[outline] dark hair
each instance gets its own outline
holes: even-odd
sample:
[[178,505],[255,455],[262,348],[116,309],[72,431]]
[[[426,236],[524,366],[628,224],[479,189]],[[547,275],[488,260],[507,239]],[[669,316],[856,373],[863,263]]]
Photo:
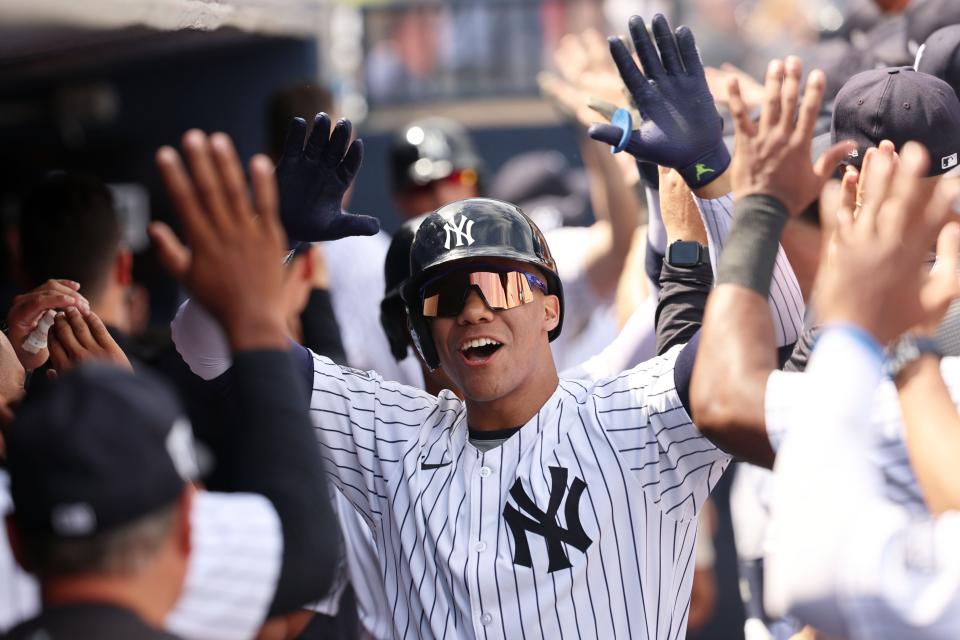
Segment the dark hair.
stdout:
[[121,228],[110,191],[100,180],[90,175],[55,172],[44,177],[27,196],[22,207],[20,221],[20,242],[22,266],[30,287],[35,287],[52,278],[63,278],[75,280],[81,284],[81,289],[88,298],[98,294],[106,281],[109,269],[121,241]]

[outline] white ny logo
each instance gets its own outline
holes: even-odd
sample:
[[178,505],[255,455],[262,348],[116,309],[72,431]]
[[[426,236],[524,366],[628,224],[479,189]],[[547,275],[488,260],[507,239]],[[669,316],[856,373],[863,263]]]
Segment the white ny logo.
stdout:
[[456,227],[448,222],[444,224],[445,238],[445,249],[449,250],[451,247],[451,233],[456,235],[456,247],[462,246],[465,241],[468,246],[472,245],[475,241],[472,235],[472,227],[475,222],[461,215],[459,223]]

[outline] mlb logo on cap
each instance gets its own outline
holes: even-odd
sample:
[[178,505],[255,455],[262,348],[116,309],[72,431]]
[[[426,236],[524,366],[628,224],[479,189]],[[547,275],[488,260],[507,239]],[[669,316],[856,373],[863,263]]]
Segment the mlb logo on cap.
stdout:
[[941,169],[946,170],[955,167],[958,163],[958,156],[957,152],[952,154],[941,159]]

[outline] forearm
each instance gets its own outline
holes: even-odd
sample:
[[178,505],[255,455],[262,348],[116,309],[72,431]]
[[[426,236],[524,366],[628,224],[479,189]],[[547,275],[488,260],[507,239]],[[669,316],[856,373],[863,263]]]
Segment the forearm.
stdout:
[[[784,249],[778,246],[768,293],[770,311],[773,315],[776,340],[776,346],[780,347],[790,344],[796,343],[802,333],[805,307],[803,294],[800,284]],[[733,226],[734,206],[732,194],[728,193],[714,198],[703,198],[697,195],[696,202],[701,214],[709,242],[711,263],[716,274],[722,253],[726,246]]]
[[661,292],[656,311],[657,354],[661,355],[677,344],[686,344],[702,326],[707,299],[713,284],[713,273],[709,264],[691,268],[679,268],[664,264],[662,268],[660,278]]
[[295,366],[288,352],[260,350],[236,353],[231,373],[235,389],[235,428],[233,432],[229,459],[223,462],[228,465],[228,476],[232,490],[263,494],[272,502],[283,524],[284,543],[281,573],[271,609],[271,615],[291,612],[323,596],[330,585],[338,559],[339,543],[334,515],[330,505],[323,465]]
[[762,466],[772,465],[774,455],[766,434],[764,415],[764,393],[770,372],[778,366],[774,328],[767,301],[776,261],[780,236],[787,219],[787,212],[776,200],[760,196],[752,196],[738,203],[727,243],[718,265],[716,287],[707,305],[701,348],[695,367],[691,393],[695,420],[702,431],[727,451]]
[[960,510],[960,484],[956,472],[957,455],[960,450],[960,416],[941,375],[939,361],[933,357],[924,357],[911,365],[897,378],[898,396],[905,427],[907,448],[910,461],[930,511],[937,515],[949,510]]

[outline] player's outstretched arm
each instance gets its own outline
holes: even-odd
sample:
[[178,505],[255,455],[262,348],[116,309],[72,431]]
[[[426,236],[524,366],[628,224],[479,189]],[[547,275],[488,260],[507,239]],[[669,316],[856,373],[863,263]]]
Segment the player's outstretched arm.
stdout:
[[[953,637],[960,609],[960,601],[945,594],[957,593],[954,545],[938,543],[957,533],[958,521],[955,513],[934,523],[925,517],[915,521],[901,506],[886,499],[881,471],[867,456],[873,436],[867,419],[882,377],[883,348],[903,332],[919,326],[936,326],[958,289],[955,271],[960,243],[960,225],[956,224],[953,203],[960,188],[943,181],[939,185],[924,178],[928,161],[926,151],[912,143],[904,147],[898,168],[885,156],[871,164],[868,177],[874,187],[866,195],[855,219],[851,198],[837,211],[838,225],[828,261],[821,267],[815,291],[817,308],[826,326],[807,368],[811,394],[798,404],[800,428],[788,432],[778,453],[773,514],[778,535],[767,556],[767,603],[774,615],[790,614],[831,634],[879,637],[914,637],[920,627],[928,637]],[[931,273],[924,266],[932,243],[947,268]],[[923,540],[923,561],[917,562],[917,540]],[[955,475],[952,469],[940,469],[946,475]]]
[[800,100],[801,65],[798,58],[789,58],[785,67],[779,59],[771,62],[768,72],[768,93],[759,123],[752,122],[743,106],[735,79],[730,82],[731,104],[738,142],[730,170],[734,199],[733,226],[718,265],[717,287],[709,299],[690,392],[695,421],[703,432],[729,452],[755,463],[770,467],[774,455],[765,431],[764,396],[768,375],[777,367],[775,333],[767,301],[781,234],[786,221],[816,199],[830,172],[851,146],[840,142],[829,150],[812,166],[810,160],[813,126],[822,100],[824,77],[821,71],[811,71],[796,120],[792,117]]
[[219,461],[234,490],[261,494],[270,500],[283,525],[282,563],[269,613],[288,613],[326,593],[338,558],[338,540],[321,459],[315,447],[313,430],[290,354],[285,323],[284,282],[287,275],[280,262],[287,243],[277,213],[276,184],[269,161],[260,155],[251,160],[252,199],[231,139],[222,133],[209,137],[197,130],[186,133],[182,144],[190,166],[189,173],[175,150],[166,146],[157,152],[157,163],[191,246],[188,251],[165,225],[155,224],[150,231],[165,265],[224,327],[234,358],[233,379],[237,389],[235,425],[228,457]]
[[325,113],[318,113],[315,118],[309,137],[304,119],[295,118],[290,126],[276,170],[280,203],[280,218],[291,242],[311,242],[337,239],[350,236],[375,234],[379,229],[379,221],[369,216],[349,214],[342,210],[343,199],[362,163],[363,145],[360,138],[351,142],[352,127],[349,120],[340,119],[331,131],[330,117]]

